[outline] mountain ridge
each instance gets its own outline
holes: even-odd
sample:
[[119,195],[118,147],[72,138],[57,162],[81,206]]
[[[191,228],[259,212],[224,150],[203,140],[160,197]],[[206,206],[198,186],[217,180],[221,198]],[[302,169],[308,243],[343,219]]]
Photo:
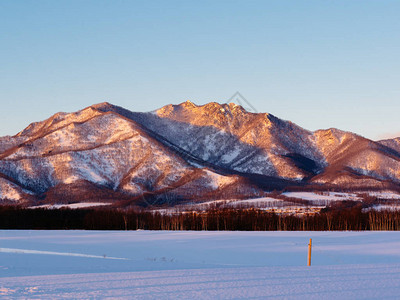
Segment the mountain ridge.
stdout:
[[174,204],[186,201],[199,201],[216,197],[240,198],[261,195],[268,190],[289,188],[348,189],[398,189],[400,182],[400,138],[378,141],[373,141],[353,133],[333,128],[323,130],[309,131],[291,122],[280,119],[271,114],[247,112],[242,106],[233,103],[223,104],[212,102],[199,106],[189,101],[176,105],[170,104],[151,112],[133,112],[107,102],[99,103],[72,113],[60,112],[43,121],[32,123],[14,136],[0,138],[0,199],[5,203],[23,203],[72,202],[82,198],[83,193],[97,195],[83,198],[110,199],[116,203],[123,198],[125,205]]

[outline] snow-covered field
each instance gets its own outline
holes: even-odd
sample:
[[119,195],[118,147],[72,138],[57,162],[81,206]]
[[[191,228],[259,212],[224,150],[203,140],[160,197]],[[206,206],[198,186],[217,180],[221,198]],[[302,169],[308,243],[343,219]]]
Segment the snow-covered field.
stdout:
[[[311,192],[286,192],[281,195],[283,195],[287,197],[291,197],[311,201],[323,201],[321,200],[329,201],[333,201],[354,200],[360,200],[360,199],[356,194],[352,193],[346,193],[330,192],[326,192],[322,194],[318,194]],[[376,196],[381,195],[378,193],[373,194]]]
[[[400,291],[400,232],[171,232],[149,231],[118,232],[84,231],[0,231],[0,297],[5,298],[79,298],[174,299],[178,298],[195,299],[267,298],[304,299],[369,299],[398,298]],[[308,238],[313,238],[312,267],[306,267]]]

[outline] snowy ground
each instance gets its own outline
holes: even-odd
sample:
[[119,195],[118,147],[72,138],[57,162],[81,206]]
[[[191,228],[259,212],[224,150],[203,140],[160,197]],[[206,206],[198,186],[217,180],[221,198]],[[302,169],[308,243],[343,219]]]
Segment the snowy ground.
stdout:
[[[291,299],[365,299],[398,298],[400,291],[400,232],[170,232],[148,231],[121,232],[79,231],[0,231],[0,297],[5,298],[108,298],[145,299],[149,298],[166,299],[186,298],[199,299],[264,298],[269,297]],[[307,247],[309,237],[313,239],[312,267],[306,267]]]
[[[312,201],[319,201],[323,200],[328,201],[333,201],[354,200],[360,200],[360,199],[356,194],[352,193],[344,193],[330,192],[326,192],[323,194],[318,194],[311,192],[284,192],[286,193],[281,194],[287,197],[291,197],[301,199]],[[377,196],[381,194],[375,193],[373,195]]]

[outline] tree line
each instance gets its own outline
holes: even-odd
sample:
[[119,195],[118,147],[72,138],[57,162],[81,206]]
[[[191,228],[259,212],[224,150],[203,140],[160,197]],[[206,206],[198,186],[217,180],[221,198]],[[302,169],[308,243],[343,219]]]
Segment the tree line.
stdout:
[[213,209],[201,212],[182,212],[171,214],[165,214],[158,212],[142,211],[133,209],[129,210],[105,209],[29,209],[3,205],[0,209],[0,229],[75,229],[98,230],[193,230],[264,231],[325,231],[348,230],[400,230],[400,211],[364,211],[359,207],[343,208],[339,210],[328,210],[312,215],[301,216],[289,215],[281,215],[257,209]]

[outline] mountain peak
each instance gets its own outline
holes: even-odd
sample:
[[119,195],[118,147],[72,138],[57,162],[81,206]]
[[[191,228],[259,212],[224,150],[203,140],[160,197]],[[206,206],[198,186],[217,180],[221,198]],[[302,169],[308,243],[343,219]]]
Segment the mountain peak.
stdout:
[[95,104],[94,104],[88,107],[89,108],[90,108],[102,111],[109,111],[111,109],[115,108],[115,105],[112,104],[108,102],[103,102]]
[[188,106],[192,106],[196,107],[197,105],[191,101],[189,100],[184,101],[186,102],[181,103],[181,105]]

